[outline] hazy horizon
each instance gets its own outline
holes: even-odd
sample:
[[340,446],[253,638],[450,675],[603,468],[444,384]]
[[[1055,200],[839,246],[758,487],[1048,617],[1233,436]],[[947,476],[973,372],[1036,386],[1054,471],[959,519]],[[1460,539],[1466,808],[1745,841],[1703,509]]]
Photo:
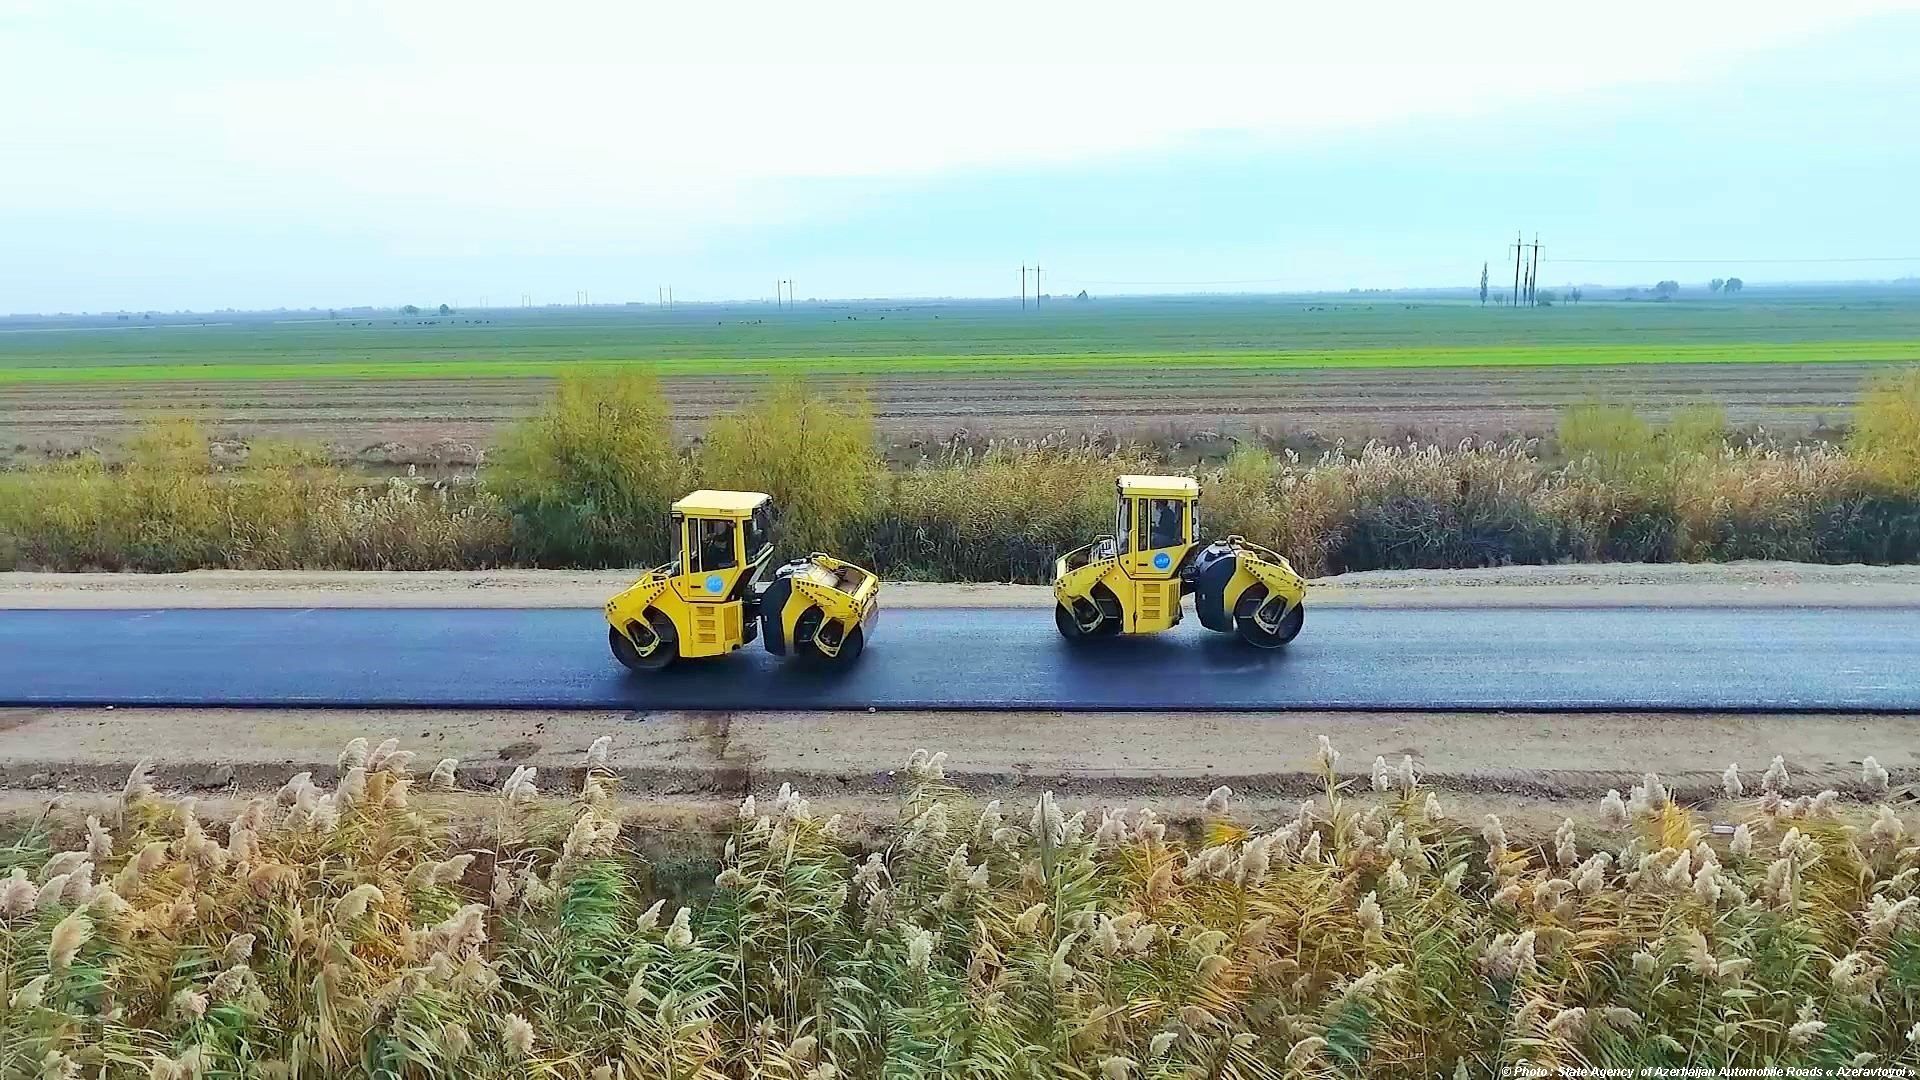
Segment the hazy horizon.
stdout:
[[1392,15],[1229,5],[1169,24],[1145,7],[970,7],[964,19],[865,3],[822,14],[751,4],[729,14],[603,4],[555,8],[533,23],[511,7],[342,5],[327,20],[233,4],[141,13],[101,4],[13,3],[0,9],[0,95],[26,106],[8,120],[14,160],[0,174],[0,312],[201,311],[491,304],[650,301],[668,283],[679,301],[755,302],[791,278],[799,299],[988,298],[1015,295],[1021,263],[1040,262],[1052,295],[1245,295],[1471,287],[1485,261],[1496,292],[1516,227],[1542,238],[1541,288],[1739,276],[1754,284],[1887,281],[1920,274],[1920,222],[1910,192],[1920,169],[1920,112],[1910,69],[1920,46],[1920,3],[1904,0],[1823,5],[1616,5],[1605,12],[1530,11],[1521,26],[1416,7]]
[[[267,307],[155,308],[86,309],[0,312],[0,320],[19,319],[90,318],[125,315],[302,314],[309,313],[396,312],[408,303],[420,308],[420,318],[435,317],[438,305],[445,302],[454,313],[507,312],[521,310],[586,310],[665,306],[650,298],[590,298],[584,303],[568,300],[535,301],[525,306],[489,300],[485,305],[462,297],[421,299],[329,305],[279,304]],[[1440,302],[1474,300],[1474,286],[1449,285],[1427,286],[1408,285],[1316,290],[1260,291],[1125,292],[1089,293],[1089,299],[1114,302],[1161,301],[1363,300],[1374,296]],[[1797,299],[1793,294],[1910,294],[1920,301],[1920,277],[1889,279],[1744,281],[1743,299],[1752,302]],[[798,296],[789,306],[837,306],[855,304],[993,305],[1020,302],[1018,293],[1000,295],[844,296]],[[1590,291],[1578,301],[1584,303],[1619,302],[1627,292],[1651,293],[1654,282],[1577,282],[1571,287]],[[771,297],[674,299],[677,306],[720,308],[776,307],[776,301]],[[1711,298],[1709,280],[1681,281],[1680,302]],[[1539,291],[1551,301],[1567,302],[1566,286],[1542,284]],[[1506,288],[1490,282],[1488,306],[1494,306],[1511,287],[1511,260]],[[1049,303],[1069,303],[1077,294],[1047,293]],[[1653,298],[1643,295],[1632,298],[1646,303]]]

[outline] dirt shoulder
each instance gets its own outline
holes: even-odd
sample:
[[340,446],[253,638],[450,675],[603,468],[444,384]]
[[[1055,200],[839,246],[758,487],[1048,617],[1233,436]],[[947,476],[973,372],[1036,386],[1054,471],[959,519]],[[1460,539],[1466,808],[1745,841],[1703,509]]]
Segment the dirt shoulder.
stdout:
[[354,737],[398,739],[427,768],[443,757],[458,758],[469,783],[494,786],[519,765],[534,766],[554,789],[570,788],[594,738],[611,736],[610,764],[634,791],[666,796],[735,795],[789,783],[824,793],[885,795],[895,789],[895,772],[916,748],[950,752],[949,774],[975,791],[1009,793],[1044,790],[1121,798],[1202,794],[1222,783],[1248,794],[1295,797],[1316,788],[1316,736],[1327,734],[1343,752],[1342,768],[1365,777],[1373,758],[1411,756],[1432,785],[1462,793],[1596,796],[1656,769],[1679,791],[1703,798],[1713,794],[1729,761],[1758,775],[1776,753],[1785,757],[1795,788],[1857,787],[1863,756],[1874,755],[1900,782],[1920,780],[1920,717],[1699,714],[1171,713],[1064,714],[1052,712],[796,713],[15,708],[0,710],[0,788],[116,791],[132,764],[147,757],[170,785],[210,790],[275,788],[296,770],[331,776],[340,747]]
[[671,833],[724,829],[737,799],[791,782],[826,812],[841,812],[876,829],[896,820],[903,764],[914,749],[947,750],[947,775],[976,796],[1030,801],[1048,789],[1080,807],[1148,805],[1171,817],[1192,816],[1202,796],[1219,784],[1234,788],[1242,815],[1259,821],[1283,816],[1322,788],[1314,759],[1318,735],[1327,734],[1342,752],[1340,769],[1362,793],[1373,757],[1413,756],[1424,780],[1460,821],[1498,812],[1516,836],[1544,837],[1565,817],[1591,826],[1607,788],[1625,790],[1649,768],[1710,816],[1733,817],[1746,811],[1720,801],[1720,777],[1728,762],[1738,762],[1752,784],[1776,753],[1785,757],[1794,794],[1831,788],[1860,795],[1861,758],[1873,754],[1901,785],[1920,780],[1920,717],[1589,714],[1568,715],[1316,714],[811,713],[72,709],[0,709],[0,819],[38,816],[54,805],[77,814],[112,798],[137,760],[152,759],[160,787],[194,794],[210,807],[273,791],[298,770],[332,782],[340,748],[353,737],[397,738],[422,773],[443,757],[458,758],[461,785],[474,793],[476,817],[486,817],[486,799],[518,765],[536,767],[541,788],[562,795],[578,788],[587,747],[602,734],[612,738],[608,766],[621,776],[625,816],[639,826]]
[[[1775,562],[1743,562],[1727,564],[1600,564],[1457,570],[1376,571],[1335,576],[1315,581],[1309,602],[1317,607],[1861,606],[1920,607],[1920,567],[1837,566]],[[371,608],[597,607],[635,578],[637,570],[583,571],[532,570],[375,572],[209,570],[174,574],[0,572],[0,608],[249,607],[350,607]],[[1049,593],[1044,586],[899,582],[885,585],[882,602],[890,608],[1047,606]]]

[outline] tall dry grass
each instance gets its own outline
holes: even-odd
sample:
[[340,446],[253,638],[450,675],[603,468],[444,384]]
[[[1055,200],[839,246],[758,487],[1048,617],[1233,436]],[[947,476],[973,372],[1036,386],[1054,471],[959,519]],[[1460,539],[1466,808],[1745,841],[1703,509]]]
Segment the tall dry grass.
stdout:
[[1083,447],[1023,443],[977,450],[956,447],[891,477],[880,512],[853,551],[895,576],[931,579],[1047,581],[1054,557],[1113,529],[1114,476],[1146,467],[1141,458],[1099,452]]
[[[690,904],[658,894],[622,826],[603,740],[589,754],[570,803],[541,798],[524,768],[499,793],[484,849],[453,839],[455,761],[428,768],[394,745],[355,741],[330,791],[305,774],[209,828],[189,800],[161,798],[137,769],[120,804],[53,848],[38,834],[0,848],[0,1075],[30,1077],[767,1077],[1189,1078],[1497,1076],[1516,1066],[1845,1069],[1920,1066],[1920,845],[1892,803],[1857,806],[1830,792],[1791,798],[1780,761],[1759,778],[1730,772],[1712,817],[1738,824],[1723,836],[1650,775],[1627,795],[1608,793],[1597,832],[1568,824],[1539,845],[1510,840],[1498,819],[1457,823],[1406,758],[1358,774],[1321,740],[1322,792],[1278,823],[1241,820],[1224,788],[1175,828],[1147,811],[976,803],[946,781],[943,754],[908,762],[898,825],[866,850],[789,788],[743,803],[709,896]],[[1889,777],[1868,758],[1860,789],[1884,801]]]
[[129,444],[126,464],[114,469],[92,456],[22,471],[0,472],[0,568],[94,569],[156,572],[215,567],[251,569],[282,568],[414,569],[487,567],[511,560],[505,519],[492,499],[399,477],[374,487],[299,448],[272,444],[255,446],[244,466],[216,467],[211,440],[204,428],[188,420],[147,425]]
[[[786,554],[829,548],[896,578],[1044,582],[1056,555],[1109,530],[1114,475],[1164,469],[1146,451],[1056,440],[947,448],[915,466],[888,472],[874,455],[872,419],[861,403],[824,399],[796,383],[783,384],[716,422],[692,452],[675,445],[657,384],[643,373],[564,379],[548,409],[512,430],[478,484],[371,487],[294,449],[261,447],[243,468],[215,469],[206,433],[188,423],[159,424],[142,433],[121,469],[90,459],[0,474],[0,567],[163,570],[202,567],[450,568],[507,564],[566,567],[651,565],[665,559],[667,504],[697,484],[770,491],[781,506],[777,538]],[[1864,398],[1847,446],[1782,446],[1729,434],[1721,411],[1703,406],[1658,426],[1620,407],[1570,409],[1548,454],[1532,443],[1340,446],[1313,460],[1242,445],[1223,464],[1199,469],[1204,534],[1238,533],[1286,553],[1307,573],[1592,561],[1692,561],[1755,558],[1880,563],[1920,561],[1920,374],[1884,380]]]

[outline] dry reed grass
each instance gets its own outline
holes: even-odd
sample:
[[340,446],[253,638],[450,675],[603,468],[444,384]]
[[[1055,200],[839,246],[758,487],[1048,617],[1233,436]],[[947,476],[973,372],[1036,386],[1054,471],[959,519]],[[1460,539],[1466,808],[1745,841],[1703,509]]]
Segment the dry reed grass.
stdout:
[[[1513,1066],[1867,1067],[1920,1065],[1920,848],[1894,804],[1848,805],[1833,792],[1788,799],[1782,762],[1756,781],[1730,769],[1715,816],[1739,822],[1722,837],[1652,777],[1603,801],[1605,830],[1582,836],[1570,822],[1541,846],[1512,843],[1498,820],[1455,823],[1406,758],[1359,775],[1322,739],[1323,792],[1286,821],[1256,825],[1235,818],[1229,790],[1214,791],[1185,831],[1143,812],[976,804],[944,779],[944,755],[918,754],[907,764],[899,824],[878,850],[862,851],[789,788],[742,805],[710,895],[690,907],[657,895],[619,820],[604,742],[589,751],[573,801],[545,800],[522,769],[503,786],[488,848],[463,850],[448,834],[453,761],[428,768],[392,742],[350,744],[332,791],[303,775],[209,829],[190,800],[159,797],[137,768],[119,806],[55,851],[36,833],[0,848],[0,1076],[293,1077],[1092,1077],[1491,1076]],[[1861,788],[1886,800],[1887,773],[1868,759]]]

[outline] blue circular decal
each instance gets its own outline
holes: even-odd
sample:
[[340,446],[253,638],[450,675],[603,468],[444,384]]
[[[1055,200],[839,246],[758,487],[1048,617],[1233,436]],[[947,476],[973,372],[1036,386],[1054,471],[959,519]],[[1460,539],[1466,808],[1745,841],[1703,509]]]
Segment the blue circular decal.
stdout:
[[713,593],[717,593],[721,591],[723,586],[723,578],[718,574],[710,574],[705,580],[704,586],[706,591]]
[[1171,559],[1169,554],[1163,551],[1155,554],[1152,560],[1153,565],[1156,569],[1165,570],[1169,568],[1171,564]]

